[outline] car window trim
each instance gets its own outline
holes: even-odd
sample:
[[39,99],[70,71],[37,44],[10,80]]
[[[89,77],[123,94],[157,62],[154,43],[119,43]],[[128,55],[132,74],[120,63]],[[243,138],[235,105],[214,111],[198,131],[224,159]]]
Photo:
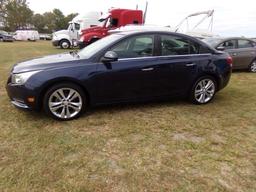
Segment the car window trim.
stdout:
[[211,53],[205,53],[201,54],[192,54],[180,55],[176,55],[160,56],[156,56],[142,57],[126,58],[118,59],[118,61],[132,60],[145,59],[152,59],[157,58],[155,59],[160,58],[161,60],[161,58],[176,57],[176,58],[179,57],[187,57],[202,56],[210,56],[213,54]]

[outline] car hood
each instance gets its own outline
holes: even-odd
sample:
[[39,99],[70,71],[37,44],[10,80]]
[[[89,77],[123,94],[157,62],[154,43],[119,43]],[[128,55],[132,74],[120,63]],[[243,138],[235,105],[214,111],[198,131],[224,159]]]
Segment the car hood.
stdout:
[[40,70],[44,70],[56,68],[67,67],[77,65],[81,65],[81,63],[86,63],[83,59],[83,61],[79,58],[79,56],[74,53],[63,53],[65,54],[60,54],[52,55],[36,58],[29,60],[21,62],[13,66],[12,73],[20,73],[24,72]]
[[62,30],[54,32],[55,35],[68,34],[69,34],[69,31],[67,30]]

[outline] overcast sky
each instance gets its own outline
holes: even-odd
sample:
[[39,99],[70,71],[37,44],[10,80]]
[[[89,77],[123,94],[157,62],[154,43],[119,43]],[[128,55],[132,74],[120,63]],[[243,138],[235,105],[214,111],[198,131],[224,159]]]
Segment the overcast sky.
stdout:
[[[189,14],[200,11],[204,11],[212,9],[215,9],[213,27],[213,32],[219,35],[226,36],[241,36],[256,37],[256,0],[239,0],[235,1],[227,0],[148,0],[148,9],[146,21],[146,24],[150,24],[175,27],[179,22]],[[82,0],[28,0],[31,9],[36,13],[43,13],[47,11],[50,11],[55,8],[61,9],[65,15],[71,13],[78,13],[82,14],[88,11],[99,11],[106,12],[110,7],[123,8],[130,8],[135,9],[137,4],[141,10],[145,9],[146,0],[89,0],[91,1]],[[190,21],[190,27],[204,17],[203,16],[191,18]],[[209,18],[198,28],[207,29],[209,22]],[[183,25],[183,29],[187,26]]]

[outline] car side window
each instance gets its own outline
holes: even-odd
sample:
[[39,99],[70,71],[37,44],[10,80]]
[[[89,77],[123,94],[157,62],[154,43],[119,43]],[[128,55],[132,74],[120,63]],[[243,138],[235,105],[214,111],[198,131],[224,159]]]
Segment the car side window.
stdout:
[[252,42],[248,40],[239,39],[238,42],[238,48],[250,48],[254,46]]
[[234,40],[229,40],[227,41],[226,41],[220,44],[218,47],[223,47],[228,50],[229,49],[235,49],[236,47],[236,41]]
[[119,58],[133,58],[142,57],[153,56],[153,52],[154,36],[152,35],[142,35],[144,36],[139,36],[126,39],[114,46],[111,50],[112,51],[116,52]]
[[161,40],[160,44],[161,48],[161,54],[162,56],[175,55],[181,55],[194,54],[198,54],[199,52],[199,45],[196,43],[192,42],[189,40],[185,38],[175,36],[167,35],[161,35]]

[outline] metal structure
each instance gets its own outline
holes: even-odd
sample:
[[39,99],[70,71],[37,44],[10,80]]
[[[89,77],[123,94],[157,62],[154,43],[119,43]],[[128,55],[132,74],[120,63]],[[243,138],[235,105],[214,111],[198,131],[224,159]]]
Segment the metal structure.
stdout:
[[180,28],[184,23],[185,21],[187,24],[187,31],[190,31],[191,29],[189,29],[189,18],[202,15],[205,15],[201,20],[192,27],[192,32],[193,31],[204,21],[208,18],[210,18],[209,27],[208,25],[208,30],[212,32],[213,24],[213,20],[214,10],[209,10],[207,11],[197,12],[189,15],[186,17],[176,26],[175,31],[176,32],[178,32]]

